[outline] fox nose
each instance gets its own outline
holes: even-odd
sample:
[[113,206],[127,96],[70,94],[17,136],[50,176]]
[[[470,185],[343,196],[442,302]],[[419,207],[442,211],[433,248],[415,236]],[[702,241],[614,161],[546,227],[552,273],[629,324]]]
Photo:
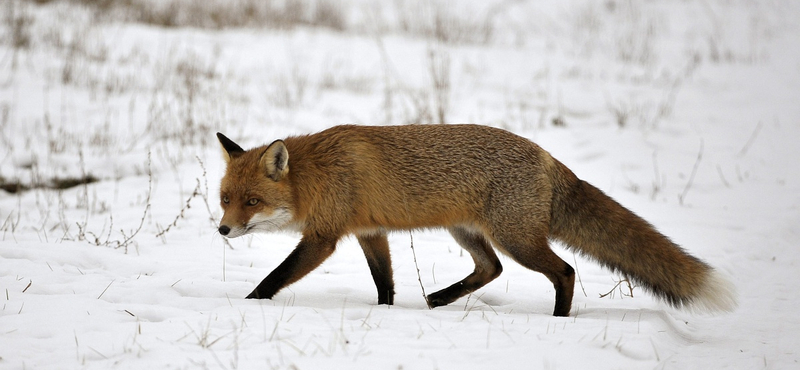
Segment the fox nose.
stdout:
[[230,233],[231,230],[229,226],[225,225],[223,225],[219,227],[218,231],[219,231],[221,235],[226,236]]

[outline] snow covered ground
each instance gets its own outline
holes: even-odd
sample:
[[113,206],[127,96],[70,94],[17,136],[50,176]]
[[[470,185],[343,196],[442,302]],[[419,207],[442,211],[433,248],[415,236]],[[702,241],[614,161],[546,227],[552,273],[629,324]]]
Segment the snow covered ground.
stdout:
[[[263,2],[312,14],[287,25],[226,27],[164,27],[79,1],[30,2],[4,1],[0,54],[0,185],[15,192],[0,191],[0,369],[148,368],[181,369],[541,369],[790,369],[800,367],[800,321],[795,312],[800,303],[800,176],[797,141],[800,136],[800,7],[796,2],[728,0],[687,1],[589,0],[528,2],[378,1],[317,2],[317,8],[298,1]],[[374,124],[437,123],[441,120],[498,126],[534,140],[578,174],[648,220],[688,250],[728,275],[738,288],[740,307],[732,314],[701,316],[670,309],[596,264],[554,247],[579,273],[571,317],[552,318],[553,288],[546,278],[502,257],[504,274],[475,294],[431,311],[425,306],[419,279],[428,293],[457,281],[471,271],[472,262],[443,231],[415,232],[412,239],[408,232],[390,235],[397,293],[394,307],[380,306],[361,250],[351,237],[320,268],[268,301],[242,299],[295,247],[297,235],[261,235],[225,241],[214,228],[220,216],[217,193],[223,165],[214,133],[220,131],[248,148],[288,135],[313,132],[341,123]],[[191,2],[175,0],[163,11],[208,13]],[[88,177],[100,181],[56,191],[55,183]]]

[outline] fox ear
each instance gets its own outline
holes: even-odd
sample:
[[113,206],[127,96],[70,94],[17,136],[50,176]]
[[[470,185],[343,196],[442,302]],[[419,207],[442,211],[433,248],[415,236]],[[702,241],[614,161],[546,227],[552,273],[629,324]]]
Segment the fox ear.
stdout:
[[281,180],[289,171],[288,165],[289,155],[283,140],[277,140],[269,145],[265,152],[262,155],[260,162],[261,166],[265,169],[268,176],[275,181]]
[[222,134],[218,132],[217,136],[223,149],[223,156],[226,162],[230,162],[231,158],[239,155],[245,152],[240,146]]

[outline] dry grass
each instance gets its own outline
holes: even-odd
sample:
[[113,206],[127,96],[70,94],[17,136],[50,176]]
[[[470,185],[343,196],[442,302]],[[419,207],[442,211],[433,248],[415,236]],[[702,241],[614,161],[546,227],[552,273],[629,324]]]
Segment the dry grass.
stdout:
[[456,3],[441,1],[395,0],[394,4],[397,15],[396,24],[397,29],[404,33],[427,39],[432,39],[447,44],[487,44],[492,41],[496,31],[493,18],[500,12],[502,8],[492,9],[486,12],[475,12],[467,2]]
[[31,27],[33,19],[29,13],[26,4],[15,0],[7,0],[2,10],[4,12],[3,21],[8,31],[4,41],[14,49],[26,49],[30,47],[32,42]]
[[[70,2],[82,5],[93,9],[98,20],[109,22],[114,21],[125,21],[170,28],[187,27],[210,29],[219,29],[241,27],[258,27],[286,29],[298,26],[312,26],[323,27],[341,31],[347,28],[346,18],[341,7],[331,0],[304,1],[300,0],[206,0],[202,1],[186,0],[170,0],[166,1],[154,0],[69,0]],[[29,0],[38,4],[49,4],[57,0]]]

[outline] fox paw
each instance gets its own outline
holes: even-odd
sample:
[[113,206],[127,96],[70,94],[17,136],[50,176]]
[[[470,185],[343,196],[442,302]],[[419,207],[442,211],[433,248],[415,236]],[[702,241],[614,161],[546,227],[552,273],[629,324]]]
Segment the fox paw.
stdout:
[[446,305],[450,303],[449,301],[444,298],[441,294],[437,294],[438,292],[437,293],[433,293],[428,295],[426,298],[427,304],[430,309],[437,307]]

